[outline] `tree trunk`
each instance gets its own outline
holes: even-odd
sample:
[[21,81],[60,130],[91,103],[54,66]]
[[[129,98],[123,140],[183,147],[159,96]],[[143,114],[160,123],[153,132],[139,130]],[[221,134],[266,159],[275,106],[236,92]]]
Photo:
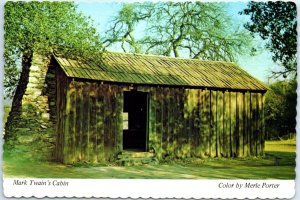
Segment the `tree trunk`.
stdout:
[[[21,107],[22,103],[22,99],[26,89],[26,87],[28,83],[29,77],[29,73],[32,59],[33,53],[32,51],[28,51],[28,53],[22,55],[22,70],[18,83],[13,99],[11,110],[11,113],[15,113],[20,112]],[[5,139],[10,136],[7,134],[5,134]],[[9,117],[14,115],[9,114],[11,115]],[[9,119],[8,120],[9,122]]]
[[173,47],[173,52],[175,57],[179,57],[179,54],[178,47],[176,46]]

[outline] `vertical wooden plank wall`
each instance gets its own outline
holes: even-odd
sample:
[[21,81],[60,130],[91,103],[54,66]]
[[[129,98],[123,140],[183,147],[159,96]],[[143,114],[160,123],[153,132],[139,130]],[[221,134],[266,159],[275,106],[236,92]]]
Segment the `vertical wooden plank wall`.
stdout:
[[[150,112],[151,118],[150,145],[160,157],[168,156],[182,158],[191,156],[200,157],[230,157],[259,156],[263,154],[263,110],[262,112],[263,104],[262,94],[258,93],[219,91],[196,89],[171,88],[165,89],[159,87],[155,89],[156,91],[150,99],[150,103],[151,107]],[[151,134],[156,134],[160,140],[156,142]]]
[[211,112],[211,92],[207,90],[201,90],[200,109],[200,116],[201,120],[200,131],[201,131],[200,135],[204,135],[201,137],[203,138],[201,143],[201,140],[199,146],[203,146],[202,151],[199,156],[203,157],[204,156],[211,156],[210,151],[211,153],[212,139],[211,141],[212,135],[212,129],[213,125],[210,123],[212,122],[211,117],[212,117]]
[[[72,80],[68,85],[62,86],[63,82],[59,83],[57,90],[58,94],[58,105],[59,109],[58,116],[57,132],[58,136],[57,143],[57,160],[66,163],[73,163],[82,161],[94,163],[95,162],[103,162],[113,160],[116,154],[122,150],[122,127],[123,121],[122,117],[123,109],[123,94],[119,87],[98,83],[80,82]],[[66,88],[65,91],[61,88]]]
[[156,93],[155,91],[156,99],[156,106],[157,106],[155,110],[156,114],[155,127],[156,127],[157,143],[156,147],[154,150],[159,160],[160,158],[161,160],[163,153],[162,143],[163,125],[162,123],[163,119],[163,95],[162,91],[164,91],[160,88],[156,88]]
[[156,148],[157,150],[160,145],[159,144],[159,140],[157,132],[157,128],[156,117],[158,105],[157,101],[157,97],[156,88],[151,88],[151,92],[149,94],[149,131],[148,150],[153,153]]
[[97,156],[97,161],[101,161],[105,160],[104,145],[104,125],[105,127],[104,120],[104,108],[105,110],[104,101],[104,87],[101,87],[101,85],[96,85],[98,86],[96,92],[97,90],[97,96],[95,108],[96,110],[96,131],[97,133],[96,138],[97,136],[96,142],[96,146],[97,146],[96,150]]
[[98,106],[96,105],[97,95],[97,85],[95,84],[91,84],[90,89],[90,96],[89,117],[90,123],[89,134],[90,132],[89,141],[90,141],[88,146],[89,152],[89,160],[94,163],[95,162],[97,162],[97,136],[98,136],[96,128],[97,121],[96,120],[97,117],[96,112],[98,110],[94,109]]
[[[263,94],[245,92],[219,91],[204,89],[168,88],[160,87],[149,87],[139,86],[138,91],[149,92],[148,150],[155,153],[158,159],[162,159],[169,156],[174,158],[197,157],[234,157],[251,155],[256,156],[263,155],[264,145],[264,116],[263,109],[264,103]],[[57,128],[57,146],[56,155],[58,160],[65,163],[73,163],[82,161],[93,162],[103,162],[115,159],[117,154],[122,151],[123,117],[123,91],[129,86],[103,84],[103,83],[72,81],[60,77],[57,86],[58,115]]]

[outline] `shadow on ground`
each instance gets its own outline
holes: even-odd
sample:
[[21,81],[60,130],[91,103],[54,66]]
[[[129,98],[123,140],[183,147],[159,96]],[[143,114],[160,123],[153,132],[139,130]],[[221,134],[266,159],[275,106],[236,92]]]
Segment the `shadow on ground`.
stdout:
[[[126,167],[113,166],[91,167],[75,167],[62,165],[58,164],[48,163],[16,162],[12,160],[5,161],[4,166],[4,177],[22,177],[51,178],[132,178],[136,178],[179,179],[205,179],[209,178],[216,179],[295,179],[295,153],[270,152],[266,158],[248,159],[212,159],[202,160],[201,164],[197,163],[177,163],[157,165],[130,166]],[[274,160],[274,155],[279,155],[280,154],[282,159],[279,161],[279,165],[275,165]]]
[[51,163],[39,163],[22,161],[6,158],[3,165],[4,177],[21,177],[25,178],[29,177],[42,178],[108,178],[131,179],[295,179],[295,160],[296,156],[295,149],[295,145],[291,144],[283,145],[280,142],[276,149],[274,145],[266,143],[266,155],[262,158],[235,158],[237,159],[223,158],[191,159],[182,161],[172,161],[172,163],[168,163],[157,165],[129,166],[124,167],[118,166],[100,166],[96,167],[90,166],[85,166],[77,167]]

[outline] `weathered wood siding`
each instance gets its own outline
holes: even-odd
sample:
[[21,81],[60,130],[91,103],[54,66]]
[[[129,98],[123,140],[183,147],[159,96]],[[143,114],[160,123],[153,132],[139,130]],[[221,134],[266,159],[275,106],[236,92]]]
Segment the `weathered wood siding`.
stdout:
[[159,158],[166,156],[178,157],[178,158],[194,156],[195,157],[204,157],[206,156],[215,157],[259,156],[263,154],[264,146],[264,141],[263,100],[263,94],[257,93],[248,93],[194,89],[172,88],[165,89],[161,88],[152,88],[148,90],[150,97],[150,128],[149,132],[150,138],[150,144],[157,154]]
[[[220,91],[199,89],[136,86],[137,91],[148,92],[149,96],[148,145],[148,151],[153,151],[159,160],[168,157],[181,158],[190,157],[224,157],[257,156],[262,155],[264,150],[264,129],[263,94],[259,93]],[[129,90],[129,86],[123,85],[71,80],[71,81],[62,81],[58,85],[58,116],[57,131],[58,135],[57,146],[57,155],[59,160],[65,163],[72,163],[80,161],[96,162],[109,161],[115,159],[117,154],[122,150],[122,131],[123,92]]]
[[[123,94],[118,86],[114,86],[105,84],[98,83],[80,82],[72,80],[64,89],[58,88],[58,105],[59,107],[57,131],[58,136],[57,143],[57,156],[58,160],[64,163],[73,163],[82,161],[91,162],[101,162],[113,160],[118,152],[122,151],[122,110]],[[61,87],[65,82],[61,81]]]

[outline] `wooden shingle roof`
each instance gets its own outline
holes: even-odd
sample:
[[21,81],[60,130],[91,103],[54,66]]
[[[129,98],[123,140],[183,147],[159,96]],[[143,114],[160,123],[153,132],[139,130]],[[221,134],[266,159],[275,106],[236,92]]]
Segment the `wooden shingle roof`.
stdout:
[[267,91],[267,87],[262,83],[251,76],[235,64],[230,62],[210,61],[203,61],[195,59],[190,59],[174,58],[159,56],[154,56],[135,54],[106,52],[101,54],[99,61],[95,62],[63,58],[63,56],[55,56],[55,58],[64,72],[68,77],[102,81],[137,84],[174,86],[193,87],[210,88],[234,90],[263,91]]

